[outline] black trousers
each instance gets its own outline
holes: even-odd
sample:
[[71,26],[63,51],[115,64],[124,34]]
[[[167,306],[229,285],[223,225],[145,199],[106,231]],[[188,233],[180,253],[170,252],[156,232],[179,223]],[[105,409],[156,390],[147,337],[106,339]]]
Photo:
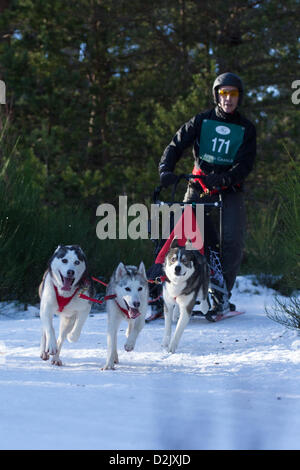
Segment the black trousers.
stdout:
[[[243,254],[246,222],[244,198],[243,192],[224,191],[223,196],[222,233],[222,240],[221,263],[224,277],[229,294],[232,289],[241,264]],[[204,229],[204,243],[206,256],[209,252],[209,248],[219,252],[220,243],[219,236],[219,218],[218,209],[205,208]],[[189,184],[184,198],[184,202],[214,202],[218,201],[218,195],[206,196],[200,197],[200,193],[194,185]]]

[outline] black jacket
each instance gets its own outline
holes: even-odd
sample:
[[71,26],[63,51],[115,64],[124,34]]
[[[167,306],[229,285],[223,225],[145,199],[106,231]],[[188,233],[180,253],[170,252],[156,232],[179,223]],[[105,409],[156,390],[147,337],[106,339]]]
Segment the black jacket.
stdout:
[[[231,183],[233,187],[236,184],[242,184],[245,179],[252,169],[256,154],[256,130],[254,125],[237,111],[232,114],[224,113],[218,105],[217,107],[196,115],[181,127],[165,150],[161,158],[159,166],[159,173],[168,172],[173,172],[178,161],[181,157],[185,149],[193,145],[193,154],[196,168],[201,168],[205,174],[214,173],[224,173],[231,177]],[[235,160],[232,165],[220,165],[209,163],[199,157],[199,142],[202,124],[204,119],[219,121],[223,123],[230,123],[239,125],[245,128],[243,140],[236,154]]]

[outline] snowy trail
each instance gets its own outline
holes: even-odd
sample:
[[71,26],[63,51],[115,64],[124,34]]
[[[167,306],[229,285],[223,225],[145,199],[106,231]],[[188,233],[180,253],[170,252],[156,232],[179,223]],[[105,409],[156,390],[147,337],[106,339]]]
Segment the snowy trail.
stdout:
[[[63,367],[57,367],[39,359],[40,320],[30,312],[20,312],[12,305],[0,304],[0,398],[0,449],[184,449],[300,449],[300,384],[299,375],[300,357],[299,338],[294,331],[288,330],[267,318],[263,307],[272,303],[273,291],[252,284],[251,278],[240,278],[232,300],[245,310],[247,314],[215,324],[194,316],[185,331],[176,354],[168,354],[161,350],[164,321],[158,320],[146,325],[138,339],[135,351],[127,353],[124,349],[126,322],[122,323],[118,339],[120,363],[114,371],[101,371],[106,355],[106,313],[96,313],[88,319],[78,343],[65,343],[62,352]],[[58,321],[56,317],[55,324],[57,332]]]

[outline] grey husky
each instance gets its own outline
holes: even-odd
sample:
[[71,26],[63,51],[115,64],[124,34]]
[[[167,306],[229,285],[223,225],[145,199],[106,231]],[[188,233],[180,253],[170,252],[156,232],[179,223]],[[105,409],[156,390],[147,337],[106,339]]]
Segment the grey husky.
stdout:
[[[85,255],[82,250],[78,245],[67,245],[65,246],[58,246],[51,258],[39,288],[40,302],[40,317],[42,324],[42,334],[40,350],[40,357],[44,360],[48,360],[50,355],[53,356],[52,363],[59,366],[63,364],[59,356],[63,342],[67,336],[68,342],[74,342],[78,340],[84,323],[87,318],[91,308],[91,303],[79,298],[78,294],[83,290],[87,290],[91,297],[93,294],[92,280],[87,271],[87,264]],[[55,333],[53,326],[53,318],[54,314],[58,314],[60,318],[59,335],[58,340],[56,340]]]
[[[177,347],[184,330],[188,323],[192,314],[193,308],[197,299],[201,300],[201,310],[204,314],[208,311],[209,305],[207,300],[209,280],[209,270],[205,256],[201,255],[198,250],[187,249],[187,246],[179,246],[176,238],[174,238],[165,259],[164,270],[167,278],[163,286],[164,313],[165,321],[165,327],[163,341],[163,346],[169,352],[174,353]],[[174,335],[171,341],[173,314],[179,310],[179,317]]]
[[142,261],[139,268],[121,263],[118,265],[111,278],[107,288],[107,295],[115,297],[107,300],[108,327],[107,336],[107,358],[104,370],[115,368],[115,364],[119,362],[117,351],[117,336],[120,323],[122,319],[126,319],[128,323],[128,327],[126,332],[127,340],[124,347],[126,351],[133,351],[137,338],[145,323],[145,318],[148,306],[148,283],[146,275],[144,263]]

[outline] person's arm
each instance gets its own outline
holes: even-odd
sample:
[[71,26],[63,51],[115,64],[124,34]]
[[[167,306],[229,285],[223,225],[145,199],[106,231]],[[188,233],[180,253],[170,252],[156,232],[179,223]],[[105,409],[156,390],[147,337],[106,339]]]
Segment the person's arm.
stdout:
[[170,143],[165,149],[161,158],[159,165],[159,174],[161,175],[164,173],[173,173],[175,168],[176,164],[181,157],[185,149],[193,144],[196,138],[199,133],[199,127],[201,123],[201,118],[199,114],[191,119],[182,126],[177,132]]

